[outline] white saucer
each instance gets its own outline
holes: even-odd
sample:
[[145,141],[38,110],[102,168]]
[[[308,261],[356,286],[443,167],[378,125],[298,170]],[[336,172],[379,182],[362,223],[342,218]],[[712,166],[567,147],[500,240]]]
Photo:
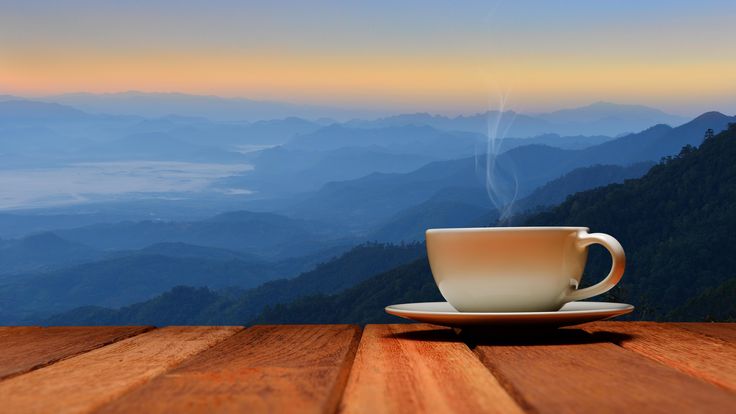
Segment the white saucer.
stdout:
[[421,322],[453,327],[490,326],[506,327],[521,326],[565,326],[606,319],[632,312],[635,307],[628,304],[605,302],[578,301],[565,304],[560,310],[549,312],[509,312],[505,313],[487,312],[460,312],[456,310],[447,302],[429,302],[391,305],[385,308],[386,313]]

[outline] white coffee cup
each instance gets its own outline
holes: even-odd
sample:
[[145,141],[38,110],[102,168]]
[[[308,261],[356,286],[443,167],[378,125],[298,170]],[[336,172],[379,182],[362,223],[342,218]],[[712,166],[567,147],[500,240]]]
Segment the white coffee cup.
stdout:
[[[604,293],[616,285],[623,275],[625,266],[625,253],[619,242],[611,236],[603,233],[589,233],[586,227],[498,227],[494,228],[464,228],[430,229],[426,231],[426,245],[432,273],[442,295],[456,310],[463,312],[534,312],[559,310],[565,303],[584,299]],[[588,246],[599,243],[611,253],[612,267],[607,277],[595,286],[578,289],[587,259]]]

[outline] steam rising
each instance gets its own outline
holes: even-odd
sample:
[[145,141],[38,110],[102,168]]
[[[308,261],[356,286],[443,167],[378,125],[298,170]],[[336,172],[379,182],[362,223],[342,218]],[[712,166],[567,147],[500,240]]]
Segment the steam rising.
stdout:
[[[514,203],[518,194],[518,179],[515,166],[509,157],[500,156],[503,149],[503,141],[511,127],[515,118],[516,114],[506,112],[507,95],[505,94],[499,98],[498,111],[494,112],[489,111],[487,121],[487,135],[485,153],[485,187],[489,198],[499,212],[499,221],[504,222],[512,216]],[[478,167],[476,158],[476,168]]]

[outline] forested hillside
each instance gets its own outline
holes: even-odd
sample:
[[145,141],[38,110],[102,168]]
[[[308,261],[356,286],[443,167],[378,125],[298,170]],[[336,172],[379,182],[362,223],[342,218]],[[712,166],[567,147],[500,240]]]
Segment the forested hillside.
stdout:
[[613,183],[620,183],[627,179],[638,178],[644,175],[655,163],[651,162],[640,162],[628,166],[610,165],[598,165],[576,169],[538,188],[528,196],[516,203],[514,207],[515,211],[524,212],[535,209],[546,208],[562,203],[569,195]]
[[[736,254],[736,139],[736,125],[731,125],[730,129],[703,143],[699,148],[685,147],[678,156],[668,158],[651,169],[644,177],[576,194],[554,209],[518,220],[523,225],[563,225],[588,226],[592,231],[610,233],[620,240],[627,253],[627,269],[621,284],[602,298],[632,303],[638,308],[632,318],[650,320],[734,320],[736,316],[733,299],[736,295]],[[297,322],[324,323],[330,322],[361,323],[385,321],[391,319],[383,313],[383,306],[401,302],[439,300],[439,294],[433,283],[426,261],[422,259],[367,280],[361,284],[338,295],[302,298],[289,305],[268,308],[257,320],[262,323]],[[608,270],[611,260],[595,248],[586,269],[586,283],[593,283]]]
[[150,324],[159,325],[182,324],[237,324],[252,320],[269,304],[288,303],[300,297],[317,294],[334,294],[345,290],[374,275],[412,261],[424,254],[424,245],[417,243],[398,246],[372,243],[359,246],[292,279],[281,279],[266,283],[256,288],[245,290],[231,288],[217,291],[204,288],[180,286],[153,299],[116,310],[102,307],[86,306],[57,315],[42,322],[49,324],[96,325],[117,324]]
[[[736,214],[736,128],[733,123],[730,129],[706,141],[697,149],[687,145],[679,154],[652,168],[645,177],[577,194],[556,208],[525,220],[527,225],[580,225],[615,235],[627,251],[627,272],[620,286],[616,290],[616,295],[639,306],[637,316],[641,318],[663,319],[693,298],[709,289],[717,288],[735,278]],[[604,275],[609,260],[595,255],[588,265],[589,274]]]

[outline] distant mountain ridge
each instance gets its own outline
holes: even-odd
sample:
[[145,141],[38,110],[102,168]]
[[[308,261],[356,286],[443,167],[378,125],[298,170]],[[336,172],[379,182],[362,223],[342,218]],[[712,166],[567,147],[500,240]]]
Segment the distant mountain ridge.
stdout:
[[[218,121],[247,121],[251,122],[277,118],[298,117],[318,120],[330,118],[345,122],[347,126],[374,127],[425,125],[448,131],[460,131],[487,134],[489,127],[498,121],[500,133],[507,137],[529,137],[547,133],[556,133],[562,135],[604,135],[613,136],[640,130],[658,123],[675,126],[687,121],[682,117],[669,114],[657,109],[644,106],[596,102],[586,106],[539,114],[491,111],[454,117],[425,113],[407,113],[385,116],[385,111],[348,109],[335,107],[255,100],[244,98],[226,98],[209,95],[194,95],[182,93],[154,93],[134,91],[113,93],[71,93],[41,97],[33,100],[69,105],[92,114],[107,113],[105,114],[158,118],[173,115],[192,117],[204,117]],[[24,99],[7,95],[3,100]]]
[[260,151],[250,157],[248,162],[255,166],[252,171],[218,180],[214,185],[218,187],[247,189],[255,192],[254,198],[285,196],[317,190],[328,182],[355,179],[376,172],[390,173],[411,171],[435,159],[431,156],[408,153],[406,154],[391,152],[382,147],[370,146],[341,147],[336,149],[321,151],[287,149],[283,145]]
[[[254,165],[253,171],[219,180],[216,185],[231,188],[242,188],[256,191],[255,198],[281,197],[316,190],[327,183],[361,178],[372,173],[406,173],[421,167],[433,161],[454,159],[484,152],[486,148],[486,138],[479,134],[442,131],[428,126],[413,126],[361,128],[335,124],[304,134],[297,134],[286,144],[261,150],[248,156],[248,162]],[[601,136],[560,136],[553,133],[530,138],[506,139],[501,142],[500,151],[533,144],[543,144],[558,148],[580,149],[606,142],[613,138]]]
[[205,163],[245,163],[247,152],[285,143],[295,135],[309,133],[322,128],[324,124],[293,117],[257,121],[252,123],[242,122],[216,122],[203,117],[191,117],[176,115],[169,115],[158,117],[144,117],[133,115],[113,115],[96,112],[85,112],[73,106],[27,99],[0,99],[0,163],[6,168],[47,168],[51,166],[59,168],[71,164],[90,161],[101,162],[121,160],[174,161]]
[[73,122],[86,121],[94,118],[94,116],[73,107],[56,103],[51,103],[23,100],[0,100],[0,122],[24,122],[32,121],[36,122],[40,121],[51,122]]
[[292,257],[306,255],[330,247],[344,243],[331,233],[328,225],[299,219],[295,219],[272,213],[241,211],[231,211],[205,220],[193,221],[154,221],[122,222],[110,224],[98,224],[72,229],[59,230],[55,232],[65,239],[96,246],[101,249],[138,249],[154,244],[165,242],[177,242],[257,254],[263,257]]
[[603,135],[614,136],[641,130],[655,124],[666,124],[677,126],[687,121],[684,117],[668,114],[660,110],[640,105],[626,105],[603,102],[597,102],[586,106],[538,114],[523,114],[512,111],[489,111],[472,115],[465,115],[450,117],[425,113],[403,114],[370,121],[356,120],[347,124],[365,127],[376,127],[418,125],[427,125],[439,129],[472,132],[486,135],[495,128],[499,137],[528,137],[548,133],[556,133],[562,135]]
[[485,226],[489,223],[498,219],[498,214],[485,192],[467,188],[449,188],[435,194],[432,198],[422,203],[405,209],[391,217],[366,236],[370,240],[393,243],[423,241],[425,231],[430,228],[465,227]]
[[318,130],[310,134],[298,135],[293,138],[284,146],[288,149],[296,149],[316,151],[332,150],[347,147],[381,147],[388,151],[405,154],[415,154],[429,156],[437,156],[441,155],[445,158],[462,155],[472,154],[476,149],[478,145],[486,141],[484,136],[476,133],[443,131],[427,125],[418,125],[390,126],[378,128],[349,128],[339,124],[335,124]]
[[199,95],[171,92],[150,92],[128,91],[124,92],[95,94],[91,93],[71,93],[47,96],[39,99],[73,106],[92,113],[105,113],[123,115],[132,115],[148,117],[160,117],[173,114],[187,116],[201,116],[220,121],[254,121],[295,116],[309,118],[340,117],[344,119],[367,114],[371,111],[348,110],[343,108],[248,99],[244,98],[227,98],[211,95]]
[[547,113],[537,114],[537,116],[548,121],[558,123],[595,123],[605,121],[626,123],[637,122],[634,127],[634,130],[640,130],[652,125],[662,123],[675,127],[687,121],[688,119],[680,116],[668,114],[658,109],[640,105],[618,104],[607,102],[599,101],[586,106],[568,109],[563,109]]
[[528,196],[515,203],[515,210],[522,212],[532,209],[546,208],[563,202],[569,195],[594,188],[610,184],[623,182],[627,179],[638,178],[644,175],[653,166],[655,162],[640,162],[629,166],[607,165],[596,165],[589,167],[578,168],[538,188]]
[[498,152],[504,152],[517,147],[536,144],[549,146],[564,149],[582,149],[600,144],[615,139],[614,137],[599,135],[585,136],[587,135],[562,136],[558,134],[547,133],[526,138],[505,138],[499,141],[499,145]]
[[0,275],[36,271],[77,264],[98,259],[104,256],[103,252],[86,245],[65,240],[50,231],[12,240],[0,240]]

